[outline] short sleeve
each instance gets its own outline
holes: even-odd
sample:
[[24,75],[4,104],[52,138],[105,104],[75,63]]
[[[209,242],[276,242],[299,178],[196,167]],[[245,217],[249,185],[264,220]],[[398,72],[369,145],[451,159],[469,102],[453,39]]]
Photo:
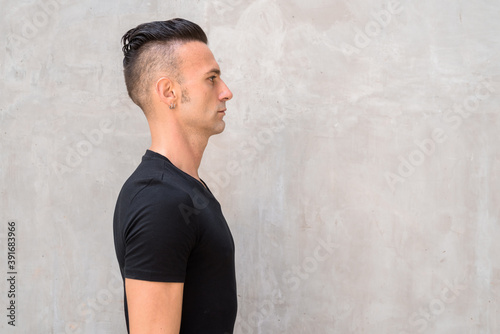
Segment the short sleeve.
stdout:
[[[124,276],[128,278],[151,281],[170,282],[184,282],[189,255],[196,242],[196,234],[192,226],[184,221],[179,206],[183,203],[183,199],[175,199],[171,197],[161,201],[136,198],[138,204],[129,226],[124,235],[125,243]],[[155,197],[146,196],[150,199]]]

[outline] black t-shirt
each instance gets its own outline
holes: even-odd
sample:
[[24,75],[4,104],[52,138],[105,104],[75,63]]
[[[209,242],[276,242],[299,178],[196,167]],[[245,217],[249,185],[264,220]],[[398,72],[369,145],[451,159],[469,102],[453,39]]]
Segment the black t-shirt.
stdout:
[[[197,180],[176,167],[165,157],[147,149],[140,165],[125,183],[118,197],[114,215],[114,239],[116,253],[123,278],[163,282],[184,282],[184,290],[180,334],[201,334],[205,333],[222,334],[232,334],[237,310],[237,305],[233,239],[218,202],[207,188]],[[125,314],[128,328],[128,318],[127,303],[125,294]]]

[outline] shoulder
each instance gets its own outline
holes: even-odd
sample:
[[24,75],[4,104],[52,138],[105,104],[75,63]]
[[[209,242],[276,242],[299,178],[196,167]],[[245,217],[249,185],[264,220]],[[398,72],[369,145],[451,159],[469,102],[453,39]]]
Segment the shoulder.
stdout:
[[121,195],[124,201],[130,204],[134,202],[140,202],[144,201],[150,204],[173,204],[182,202],[185,203],[190,203],[190,185],[184,180],[163,165],[158,163],[158,161],[143,161],[126,181],[123,186],[121,191]]
[[157,159],[151,159],[149,160],[144,160],[126,181],[119,196],[118,203],[120,216],[130,223],[135,222],[139,219],[151,220],[151,219],[163,221],[166,218],[170,220],[176,220],[184,222],[193,220],[193,215],[197,216],[199,209],[207,206],[211,195],[200,189],[200,185],[195,183],[167,163]]
[[192,197],[184,187],[165,179],[154,177],[136,179],[134,182],[127,184],[124,188],[126,194],[123,203],[126,205],[128,213],[135,214],[141,213],[150,215],[154,213],[164,216],[174,217],[179,213],[179,208],[186,206],[192,206],[193,202]]
[[124,188],[127,195],[122,201],[122,210],[126,231],[128,236],[140,234],[147,240],[152,240],[158,238],[164,239],[166,235],[184,235],[186,232],[190,234],[196,230],[189,222],[186,218],[185,207],[193,207],[192,199],[188,192],[181,186],[170,180],[160,176],[149,176],[134,179],[126,184]]

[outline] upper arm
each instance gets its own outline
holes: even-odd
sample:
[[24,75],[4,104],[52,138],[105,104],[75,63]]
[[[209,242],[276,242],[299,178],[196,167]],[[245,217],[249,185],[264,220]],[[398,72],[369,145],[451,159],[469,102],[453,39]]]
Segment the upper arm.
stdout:
[[130,334],[178,334],[180,330],[181,317],[182,311],[183,289],[184,283],[158,282],[146,281],[126,278],[125,282],[130,330]]
[[124,231],[124,241],[125,245],[124,260],[125,291],[127,300],[130,334],[179,334],[182,309],[183,291],[186,269],[190,253],[195,243],[196,235],[192,225],[186,224],[182,217],[179,207],[180,200],[173,196],[168,198],[152,191],[143,198],[136,198],[134,218]]

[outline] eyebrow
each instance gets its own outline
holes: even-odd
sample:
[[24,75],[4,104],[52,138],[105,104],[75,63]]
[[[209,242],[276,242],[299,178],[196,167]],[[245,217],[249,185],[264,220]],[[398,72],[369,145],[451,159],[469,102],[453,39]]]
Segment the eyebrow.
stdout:
[[220,76],[221,72],[220,69],[216,68],[214,68],[212,69],[205,74],[207,74],[214,73]]

